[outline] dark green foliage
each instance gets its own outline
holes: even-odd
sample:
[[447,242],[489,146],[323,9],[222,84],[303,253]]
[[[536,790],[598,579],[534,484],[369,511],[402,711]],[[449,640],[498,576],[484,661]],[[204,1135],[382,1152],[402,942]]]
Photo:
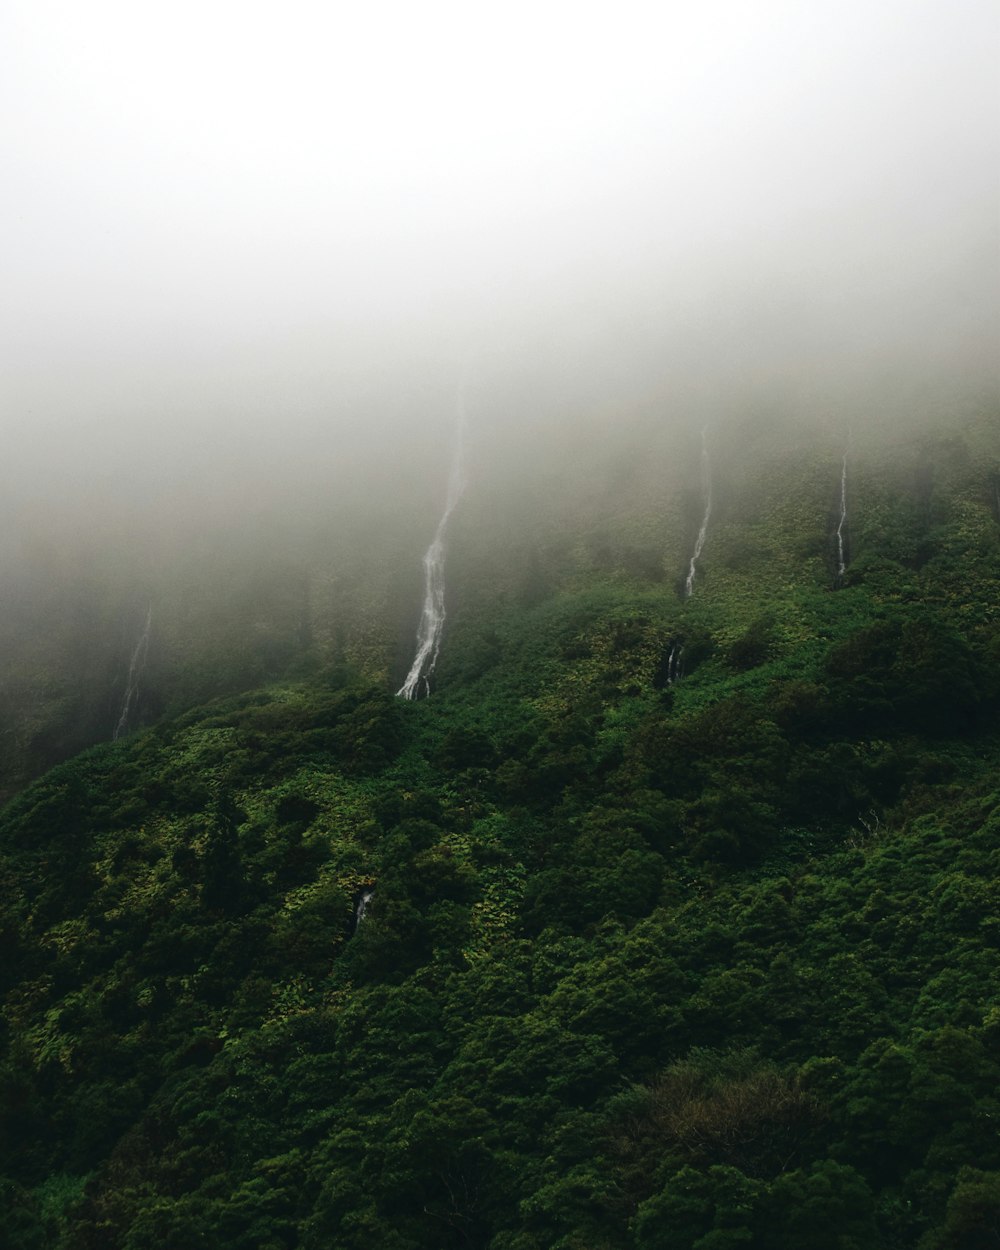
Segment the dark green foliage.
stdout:
[[826,667],[834,715],[841,717],[846,725],[879,727],[900,722],[914,722],[927,731],[952,730],[968,725],[990,681],[982,665],[977,663],[966,640],[935,613],[924,611],[918,615],[883,619],[860,630],[831,653]]
[[239,913],[245,892],[244,871],[237,833],[238,826],[244,822],[245,816],[234,804],[228,792],[216,802],[205,839],[205,848],[202,859],[202,901],[207,908],[233,914]]
[[[680,1250],[982,1250],[996,1243],[1000,1168],[1000,921],[999,543],[983,472],[955,447],[905,467],[860,469],[852,500],[882,492],[854,521],[849,576],[831,589],[823,529],[830,465],[804,475],[802,491],[747,488],[718,523],[716,564],[686,604],[666,585],[655,529],[619,536],[606,518],[573,545],[539,546],[494,590],[471,555],[433,698],[410,706],[341,660],[313,678],[218,701],[56,767],[0,811],[0,894],[4,944],[0,1087],[0,1237],[15,1250],[181,1250],[202,1245],[251,1250]],[[286,664],[287,634],[261,636],[251,657],[262,677]]]
[[949,1199],[943,1227],[927,1236],[921,1244],[921,1250],[989,1250],[1000,1242],[1000,1172],[987,1173],[968,1166],[960,1171],[957,1184]]
[[775,648],[773,622],[768,618],[762,618],[753,622],[749,627],[729,648],[727,655],[727,662],[736,672],[743,672],[763,664],[772,654]]

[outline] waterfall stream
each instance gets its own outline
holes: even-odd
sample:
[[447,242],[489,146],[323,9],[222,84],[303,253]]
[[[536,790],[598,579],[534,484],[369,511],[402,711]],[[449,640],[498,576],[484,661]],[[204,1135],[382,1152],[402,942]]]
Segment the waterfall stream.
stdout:
[[711,467],[707,443],[707,426],[702,429],[701,469],[703,493],[705,504],[704,514],[690,562],[684,590],[684,599],[689,598],[693,592],[697,563],[700,558],[706,538],[712,507],[712,492]]
[[120,713],[113,734],[113,740],[117,741],[122,735],[128,732],[130,719],[138,701],[139,681],[146,664],[152,619],[152,604],[148,608],[141,634],[132,653]]
[[355,932],[364,919],[367,912],[368,906],[374,895],[374,888],[366,888],[359,895],[355,910],[354,927]]
[[430,681],[438,658],[445,619],[445,535],[450,518],[465,489],[464,463],[465,415],[464,386],[459,389],[457,401],[455,442],[445,508],[423,560],[425,575],[425,594],[417,635],[416,652],[410,669],[397,695],[409,701],[430,693]]
[[847,475],[848,453],[845,451],[842,461],[841,486],[840,493],[840,514],[836,532],[838,556],[838,578],[843,578],[846,570],[846,556],[844,530],[847,519]]

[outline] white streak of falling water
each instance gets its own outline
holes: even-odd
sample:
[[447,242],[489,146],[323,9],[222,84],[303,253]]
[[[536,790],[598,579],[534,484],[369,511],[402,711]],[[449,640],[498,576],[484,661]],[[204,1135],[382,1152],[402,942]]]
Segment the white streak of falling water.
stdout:
[[703,427],[702,434],[701,469],[705,508],[702,522],[691,558],[685,585],[684,598],[689,598],[693,591],[697,563],[700,558],[705,541],[712,508],[712,493],[711,468],[707,444],[707,427]]
[[374,894],[374,890],[369,888],[361,892],[356,908],[355,917],[355,931],[365,918],[368,906],[372,899]]
[[120,714],[113,733],[113,740],[116,741],[128,731],[129,721],[137,703],[139,690],[139,681],[145,666],[148,651],[152,617],[152,606],[150,605],[147,612],[142,632],[132,654],[126,684],[126,688],[121,707]]
[[425,573],[425,595],[417,636],[417,649],[409,672],[397,695],[409,701],[430,693],[430,681],[438,658],[445,619],[445,586],[444,582],[445,536],[449,520],[465,489],[464,459],[465,415],[464,385],[458,390],[455,443],[445,509],[423,561]]
[[836,533],[838,548],[838,577],[842,578],[846,572],[845,552],[844,529],[847,517],[847,474],[848,452],[844,453],[842,464],[840,502],[840,515]]

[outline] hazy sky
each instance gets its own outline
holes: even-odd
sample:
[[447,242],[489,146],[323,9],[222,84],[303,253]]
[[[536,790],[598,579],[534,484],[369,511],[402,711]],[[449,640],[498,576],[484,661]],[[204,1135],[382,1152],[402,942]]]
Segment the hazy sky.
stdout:
[[[444,377],[468,353],[498,371],[562,360],[564,369],[711,371],[735,381],[877,369],[881,359],[959,374],[983,371],[996,345],[1000,9],[994,0],[707,0],[703,3],[464,2],[191,0],[4,0],[0,7],[0,255],[2,259],[2,408],[8,468],[21,457],[36,469],[74,430],[109,448],[211,427],[271,432],[287,422],[358,422],[388,378],[394,419],[407,420],[406,379]],[[413,413],[425,412],[429,394],[414,395]]]

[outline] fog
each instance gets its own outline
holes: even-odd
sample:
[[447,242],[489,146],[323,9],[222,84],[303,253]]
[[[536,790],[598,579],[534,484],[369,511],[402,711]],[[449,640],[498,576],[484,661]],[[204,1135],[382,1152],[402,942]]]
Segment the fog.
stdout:
[[9,0],[0,13],[3,463],[6,541],[57,518],[68,529],[111,512],[226,507],[253,497],[295,500],[333,485],[370,495],[427,472],[442,493],[453,388],[465,368],[481,425],[518,448],[548,418],[564,436],[582,412],[602,411],[611,424],[634,405],[660,404],[664,421],[699,426],[708,411],[746,411],[765,403],[860,423],[982,396],[996,383],[999,17],[992,0],[664,4],[464,3],[176,3],[164,9],[107,0]]

